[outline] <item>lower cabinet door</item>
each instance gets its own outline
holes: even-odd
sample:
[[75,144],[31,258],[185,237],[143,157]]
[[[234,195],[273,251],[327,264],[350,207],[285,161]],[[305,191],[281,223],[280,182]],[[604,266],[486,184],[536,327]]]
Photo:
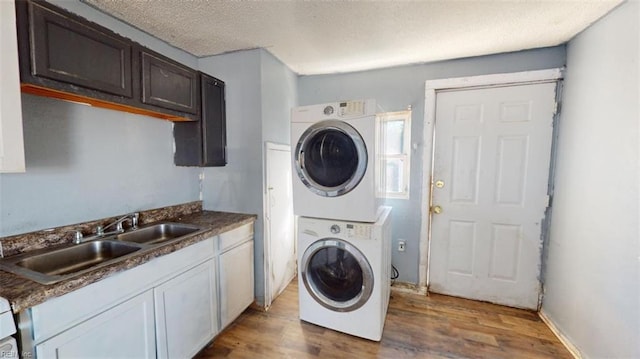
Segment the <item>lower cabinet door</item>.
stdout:
[[[156,358],[156,347],[154,325],[154,302],[153,291],[149,290],[90,319],[69,329],[54,337],[36,345],[36,353],[38,358]],[[68,308],[71,312],[74,308]]]
[[254,290],[253,241],[248,241],[241,245],[219,255],[220,267],[220,331],[228,325],[240,315],[254,300]]
[[215,259],[211,259],[164,283],[154,289],[156,312],[156,332],[158,347],[158,358],[188,358],[193,356],[205,346],[217,333],[217,312],[215,266]]

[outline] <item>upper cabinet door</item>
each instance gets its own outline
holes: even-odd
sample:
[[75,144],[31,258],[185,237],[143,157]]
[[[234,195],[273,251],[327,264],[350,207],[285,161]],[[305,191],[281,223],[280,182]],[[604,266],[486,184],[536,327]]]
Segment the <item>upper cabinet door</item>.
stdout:
[[175,152],[174,161],[177,166],[196,166],[205,167],[226,165],[226,125],[225,102],[225,83],[222,81],[200,72],[201,94],[201,114],[199,123],[191,122],[179,122],[174,125]]
[[81,22],[53,11],[36,3],[30,2],[29,7],[31,47],[31,74],[89,88],[120,96],[131,98],[133,93],[132,88],[132,44],[122,40],[115,35],[94,25],[90,26]]
[[225,103],[225,86],[224,82],[209,76],[202,74],[202,115],[203,157],[202,166],[225,166],[227,162],[226,159],[226,126]]
[[141,52],[142,64],[142,102],[148,104],[173,110],[194,114],[198,113],[199,98],[198,83],[198,75],[196,71],[189,68],[159,57],[148,52]]

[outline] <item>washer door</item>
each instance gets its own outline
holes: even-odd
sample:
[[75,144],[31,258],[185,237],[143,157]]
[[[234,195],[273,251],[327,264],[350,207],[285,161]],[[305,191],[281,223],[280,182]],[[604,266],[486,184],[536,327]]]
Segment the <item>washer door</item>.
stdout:
[[313,124],[302,134],[297,144],[295,152],[295,165],[297,173],[302,182],[313,192],[321,196],[334,197],[346,194],[355,188],[364,176],[367,166],[367,152],[365,143],[360,134],[350,125],[341,121],[327,120]]
[[300,270],[303,282],[308,292],[318,303],[331,310],[341,312],[347,312],[355,310],[364,305],[371,295],[374,283],[373,273],[370,265],[366,258],[356,247],[345,241],[335,238],[325,238],[315,242],[306,249],[302,257],[301,270]]

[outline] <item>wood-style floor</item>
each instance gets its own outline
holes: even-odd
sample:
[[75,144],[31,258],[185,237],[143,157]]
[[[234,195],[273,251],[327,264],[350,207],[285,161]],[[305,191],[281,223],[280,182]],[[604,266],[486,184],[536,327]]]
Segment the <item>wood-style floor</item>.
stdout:
[[232,324],[217,337],[212,344],[198,355],[198,359],[213,358],[407,358],[573,358],[535,313],[491,304],[434,294],[427,297],[415,294],[392,292],[391,299],[381,342],[369,341],[300,321],[298,317],[298,293],[297,281],[295,278],[269,310],[265,312],[249,308]]

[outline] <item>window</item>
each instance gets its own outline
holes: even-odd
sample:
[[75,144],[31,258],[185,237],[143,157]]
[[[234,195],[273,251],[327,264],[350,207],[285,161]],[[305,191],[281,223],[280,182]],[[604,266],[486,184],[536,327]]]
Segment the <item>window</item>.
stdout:
[[411,146],[411,110],[406,111],[393,112],[378,114],[377,119],[378,123],[377,127],[380,135],[379,152],[380,167],[381,172],[379,174],[381,180],[377,189],[377,196],[382,197],[404,199],[409,199],[410,158]]

